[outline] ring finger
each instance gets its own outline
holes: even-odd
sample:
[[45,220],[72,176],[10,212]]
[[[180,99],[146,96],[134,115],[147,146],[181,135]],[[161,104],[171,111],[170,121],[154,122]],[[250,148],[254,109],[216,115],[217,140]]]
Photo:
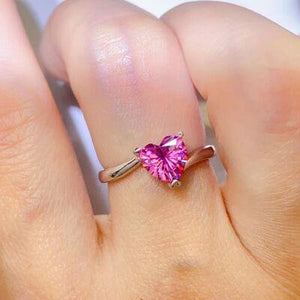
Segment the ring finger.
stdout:
[[[184,63],[178,43],[171,31],[161,22],[126,2],[112,1],[69,1],[58,8],[48,25],[42,44],[42,54],[45,64],[49,71],[57,77],[69,81],[83,111],[90,129],[98,156],[104,167],[115,166],[131,158],[133,149],[151,142],[158,144],[164,136],[182,131],[185,135],[185,142],[189,151],[205,144],[205,139],[196,96]],[[151,243],[155,239],[165,242],[176,242],[185,239],[186,248],[199,240],[186,242],[186,231],[205,232],[214,220],[213,216],[219,211],[223,211],[223,206],[215,178],[208,164],[203,163],[200,167],[189,169],[185,175],[180,189],[172,190],[142,169],[137,170],[125,178],[110,184],[109,188],[113,233],[113,239],[122,246],[137,247],[141,240]],[[207,238],[209,234],[201,234],[201,244]],[[183,230],[178,230],[177,226],[182,226]]]

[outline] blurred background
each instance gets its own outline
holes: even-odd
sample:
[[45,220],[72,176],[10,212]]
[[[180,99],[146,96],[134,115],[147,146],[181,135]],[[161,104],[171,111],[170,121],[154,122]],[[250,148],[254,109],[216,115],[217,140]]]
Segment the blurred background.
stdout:
[[[95,214],[108,213],[109,209],[107,198],[107,186],[98,182],[97,176],[101,166],[95,153],[89,132],[80,109],[68,86],[61,82],[49,80],[50,86],[69,133],[83,173]],[[228,1],[221,1],[240,5],[261,14],[277,23],[295,34],[299,35],[300,31],[300,0],[232,0]],[[18,0],[17,5],[29,38],[36,53],[38,53],[38,47],[42,31],[49,17],[56,6],[63,2],[62,0]],[[185,2],[194,2],[196,1],[174,0],[127,0],[138,6],[159,17],[170,9]],[[207,143],[216,144],[213,132],[209,127],[205,105],[199,98],[203,118],[206,125],[207,137]],[[224,181],[226,175],[218,156],[211,161],[220,182]]]

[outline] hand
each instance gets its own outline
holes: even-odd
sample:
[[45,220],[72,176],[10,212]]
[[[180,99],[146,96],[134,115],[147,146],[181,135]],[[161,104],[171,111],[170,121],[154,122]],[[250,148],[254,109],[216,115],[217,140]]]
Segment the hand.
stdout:
[[228,174],[225,184],[220,189],[209,164],[204,163],[185,172],[181,188],[173,190],[153,178],[141,168],[119,181],[109,184],[111,216],[93,216],[86,188],[71,145],[47,85],[19,22],[14,5],[8,0],[0,2],[0,203],[1,207],[0,222],[0,299],[144,299],[295,299],[299,296],[300,186],[300,100],[300,43],[297,37],[262,17],[239,7],[217,3],[197,3],[183,5],[169,12],[160,21],[124,1],[68,0],[57,9],[48,24],[40,49],[45,66],[52,75],[69,82],[85,115],[99,159],[104,167],[113,166],[128,159],[134,146],[160,141],[161,137],[183,130],[189,151],[206,143],[193,84],[208,102],[209,115],[217,136],[221,155]]

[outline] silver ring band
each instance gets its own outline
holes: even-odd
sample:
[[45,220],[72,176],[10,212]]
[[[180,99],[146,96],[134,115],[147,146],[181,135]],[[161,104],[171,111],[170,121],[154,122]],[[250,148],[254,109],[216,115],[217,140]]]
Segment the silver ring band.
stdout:
[[[127,175],[141,165],[140,159],[136,156],[130,160],[117,166],[109,168],[99,172],[99,180],[104,183],[116,180],[121,178]],[[186,169],[197,163],[201,162],[213,157],[215,154],[215,147],[211,145],[206,145],[208,146],[201,147],[195,150],[190,154],[185,166],[185,170]]]

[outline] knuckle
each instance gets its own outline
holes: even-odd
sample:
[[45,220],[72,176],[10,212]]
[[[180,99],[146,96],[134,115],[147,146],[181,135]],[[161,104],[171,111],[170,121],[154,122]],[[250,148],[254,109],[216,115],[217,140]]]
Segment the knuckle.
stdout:
[[98,19],[91,18],[85,25],[78,30],[76,44],[83,41],[88,49],[84,49],[84,53],[92,54],[88,56],[87,73],[93,72],[96,78],[100,78],[108,85],[117,83],[120,88],[124,91],[129,88],[142,84],[155,77],[157,72],[163,72],[162,64],[171,64],[175,57],[174,52],[174,45],[176,41],[169,29],[165,25],[154,18],[142,15],[124,15],[99,23]]
[[38,151],[38,144],[44,128],[45,114],[41,108],[35,105],[36,100],[34,95],[21,95],[20,91],[15,91],[8,93],[2,90],[0,92],[0,199],[3,199],[0,204],[0,209],[11,213],[3,213],[0,219],[2,224],[13,224],[14,217],[18,215],[27,219],[33,219],[32,215],[42,213],[41,208],[41,195],[43,192],[41,189],[41,172],[40,167],[47,167],[36,163],[40,156],[41,160],[45,154]]
[[[299,100],[300,94],[300,67],[299,63],[300,59],[299,51],[300,45],[298,38],[276,26],[270,22],[242,8],[230,4],[220,3],[188,3],[174,9],[166,15],[166,19],[175,29],[179,37],[182,41],[184,50],[194,57],[200,57],[198,52],[201,48],[202,57],[199,61],[201,72],[202,85],[210,86],[207,81],[218,77],[228,91],[229,85],[233,85],[235,91],[246,92],[251,105],[257,112],[257,117],[267,133],[281,133],[299,130],[300,124],[300,104]],[[207,28],[216,29],[213,36],[207,32]],[[267,33],[264,38],[258,33],[259,29]],[[218,93],[220,91],[211,91],[211,93]],[[250,88],[252,92],[249,99]]]

